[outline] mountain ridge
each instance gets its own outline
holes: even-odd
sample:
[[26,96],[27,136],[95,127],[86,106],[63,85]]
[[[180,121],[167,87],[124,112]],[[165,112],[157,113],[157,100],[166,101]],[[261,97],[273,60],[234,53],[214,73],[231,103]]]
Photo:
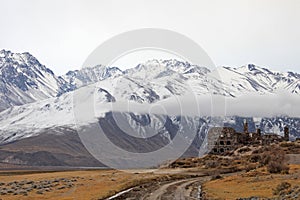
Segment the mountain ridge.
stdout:
[[[96,112],[100,116],[104,115],[106,111],[112,111],[107,107],[112,103],[118,107],[122,107],[121,102],[128,102],[136,108],[139,104],[145,107],[150,104],[158,105],[162,102],[170,102],[163,105],[173,104],[172,97],[181,98],[190,93],[202,98],[202,97],[212,95],[223,96],[230,99],[239,99],[240,96],[246,94],[258,94],[262,96],[271,94],[277,91],[276,87],[287,90],[291,95],[298,96],[299,84],[298,74],[272,72],[253,65],[248,65],[241,68],[231,68],[225,67],[219,68],[215,71],[185,62],[173,60],[150,60],[131,69],[122,72],[119,68],[99,65],[92,68],[86,68],[81,71],[72,71],[68,72],[68,83],[72,84],[69,91],[64,93],[28,104],[8,108],[0,113],[0,124],[2,128],[2,141],[16,140],[23,137],[25,132],[29,137],[36,135],[40,130],[60,126],[73,127],[76,122],[73,115],[74,99],[74,93],[81,88],[84,91],[86,87],[92,87],[94,91],[87,96],[94,99]],[[281,83],[278,86],[273,84],[277,81]],[[246,76],[250,74],[256,74],[250,78]],[[264,72],[265,71],[270,74],[268,78]],[[296,89],[289,89],[296,85]]]
[[0,100],[0,110],[3,110],[11,106],[17,105],[21,105],[41,100],[61,94],[69,91],[65,81],[57,76],[48,68],[43,65],[33,56],[29,53],[13,53],[9,51],[1,50],[0,53],[0,89],[1,93]]
[[[216,90],[223,90],[222,95],[235,97],[241,92],[257,92],[261,94],[273,93],[277,90],[286,90],[292,93],[300,94],[300,74],[293,72],[276,72],[266,68],[259,67],[253,64],[249,64],[238,68],[226,67],[219,67],[213,70],[174,59],[164,60],[153,59],[129,69],[123,71],[117,67],[113,67],[98,65],[91,67],[78,70],[71,70],[64,75],[60,76],[55,75],[53,71],[40,63],[34,56],[27,52],[23,53],[13,53],[10,51],[0,50],[0,89],[2,92],[0,99],[1,104],[0,111],[15,105],[21,105],[61,95],[87,85],[96,83],[109,78],[117,78],[120,76],[137,79],[157,80],[170,77],[178,81],[186,79],[193,79],[203,85],[202,91],[205,86],[213,88]],[[208,85],[214,81],[214,85]],[[194,86],[195,82],[190,84]]]
[[[80,144],[80,130],[95,124],[100,125],[107,130],[111,140],[116,144],[131,148],[132,152],[149,152],[172,142],[172,138],[177,134],[184,136],[181,141],[194,140],[185,154],[189,156],[197,156],[200,148],[205,139],[205,135],[210,127],[217,126],[231,126],[239,130],[244,119],[248,119],[250,128],[261,128],[262,132],[275,132],[281,135],[284,126],[289,125],[292,140],[300,136],[300,119],[296,117],[278,115],[273,117],[261,116],[252,117],[230,116],[221,117],[206,115],[189,116],[181,113],[168,113],[168,111],[179,107],[179,111],[183,110],[188,112],[189,105],[192,110],[196,110],[189,101],[195,97],[205,102],[204,108],[212,106],[205,103],[212,103],[210,98],[215,98],[223,97],[222,101],[232,101],[231,106],[238,103],[233,100],[248,99],[250,95],[271,96],[268,100],[281,102],[282,99],[272,99],[281,95],[280,91],[285,91],[285,98],[289,95],[298,98],[300,90],[300,75],[293,72],[277,72],[250,64],[239,68],[222,67],[212,70],[185,62],[174,60],[151,60],[123,71],[116,67],[110,67],[99,65],[89,68],[71,71],[62,76],[56,76],[52,71],[41,64],[31,54],[14,54],[6,51],[8,58],[3,58],[4,52],[0,52],[1,75],[0,90],[6,89],[15,95],[0,95],[0,101],[6,101],[7,105],[0,108],[0,149],[4,154],[0,159],[2,161],[15,163],[21,161],[26,164],[45,155],[52,159],[43,163],[48,165],[55,164],[64,165],[89,166],[100,165],[94,160],[87,164],[91,157]],[[93,100],[95,116],[92,121],[82,124],[78,123],[73,108],[79,107],[88,99]],[[136,137],[147,138],[153,138],[151,145],[142,140],[126,136],[128,129],[131,134],[136,133]],[[35,150],[30,149],[32,142],[50,145],[47,149],[40,144]],[[164,106],[158,110],[167,112],[156,113],[151,110],[152,106]],[[14,98],[25,98],[27,94],[30,98],[23,101],[14,102]],[[214,106],[223,109],[222,102],[215,101]],[[75,149],[79,147],[78,152],[71,151],[64,153],[66,148]],[[41,90],[42,94],[30,92],[41,88],[46,88]],[[61,147],[59,142],[56,146],[52,141],[62,140]],[[89,110],[85,109],[80,113],[80,117]],[[22,77],[19,83],[14,81],[18,77]],[[177,104],[178,100],[188,105]],[[118,116],[120,121],[116,120],[114,116]],[[150,134],[159,133],[154,137]],[[231,109],[229,103],[226,109]],[[4,68],[11,69],[5,72]],[[8,71],[11,76],[6,76]],[[68,157],[68,162],[63,161]],[[21,85],[25,85],[23,91]],[[71,162],[75,159],[76,163]]]

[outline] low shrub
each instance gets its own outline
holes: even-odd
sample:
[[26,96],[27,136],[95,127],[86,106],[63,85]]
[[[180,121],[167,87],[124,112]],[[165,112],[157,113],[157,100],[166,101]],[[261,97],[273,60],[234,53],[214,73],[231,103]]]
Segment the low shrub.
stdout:
[[280,144],[280,147],[295,147],[296,144],[292,142],[284,142]]
[[255,163],[260,161],[261,160],[261,156],[258,154],[254,154],[250,156],[249,160],[251,163]]
[[273,188],[273,193],[274,195],[278,195],[289,189],[291,186],[291,184],[287,182],[283,182],[278,185],[277,186],[274,190]]
[[286,152],[281,149],[281,148],[276,147],[272,146],[274,147],[265,147],[261,148],[254,153],[253,151],[252,155],[249,158],[249,162],[254,163],[258,162],[260,167],[266,166],[269,173],[288,173],[289,169],[289,167],[286,163]]
[[211,180],[215,180],[220,179],[223,177],[219,174],[221,173],[216,173],[211,176]]
[[281,173],[288,174],[289,170],[289,166],[282,162],[272,161],[267,165],[267,169],[269,173]]
[[256,165],[254,164],[249,164],[245,167],[245,171],[248,172],[252,170],[256,169]]
[[238,151],[238,153],[243,153],[251,151],[252,150],[248,147],[242,147],[244,148],[240,148]]
[[205,167],[208,168],[215,168],[219,166],[219,162],[213,160],[209,160],[205,162]]

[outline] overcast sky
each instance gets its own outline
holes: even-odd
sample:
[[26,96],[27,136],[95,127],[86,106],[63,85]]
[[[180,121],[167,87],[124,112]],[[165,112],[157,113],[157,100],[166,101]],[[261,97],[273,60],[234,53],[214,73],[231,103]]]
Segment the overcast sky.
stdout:
[[205,1],[197,0],[107,0],[99,0],[95,1],[83,0],[0,0],[0,49],[6,49],[16,52],[30,52],[44,64],[60,75],[71,69],[80,68],[88,56],[96,47],[109,38],[122,32],[140,28],[162,28],[172,30],[185,35],[198,43],[210,56],[217,66],[223,65],[237,67],[249,63],[269,67],[276,70],[285,71],[289,70],[300,71],[300,0],[209,0]]

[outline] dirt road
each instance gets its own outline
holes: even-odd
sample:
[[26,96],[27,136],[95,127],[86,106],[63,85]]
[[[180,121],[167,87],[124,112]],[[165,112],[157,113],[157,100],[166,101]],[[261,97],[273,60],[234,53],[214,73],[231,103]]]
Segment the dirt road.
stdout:
[[186,200],[184,199],[191,200],[196,199],[201,200],[201,184],[206,181],[211,177],[206,176],[206,177],[191,178],[180,180],[147,183],[133,188],[129,190],[125,193],[121,193],[110,200],[137,200],[135,199],[142,200]]

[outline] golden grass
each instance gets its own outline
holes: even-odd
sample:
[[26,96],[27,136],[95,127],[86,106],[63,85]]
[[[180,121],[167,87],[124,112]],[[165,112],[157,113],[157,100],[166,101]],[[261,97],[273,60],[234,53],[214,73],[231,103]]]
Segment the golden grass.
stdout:
[[66,178],[79,177],[75,183],[75,187],[60,190],[56,190],[44,193],[45,194],[36,194],[35,190],[31,191],[28,196],[16,195],[4,195],[0,197],[8,200],[22,199],[27,200],[49,199],[50,200],[59,199],[63,200],[76,199],[84,200],[85,199],[97,199],[112,195],[117,192],[127,188],[132,185],[141,180],[152,178],[158,176],[151,173],[144,173],[140,174],[128,173],[123,172],[114,170],[93,170],[91,171],[76,171],[58,172],[40,173],[36,173],[20,175],[0,175],[0,182],[4,182],[6,183],[15,181],[30,180],[37,181],[44,180],[48,180],[58,178]]
[[279,174],[273,175],[266,173],[264,168],[260,169],[255,172],[250,172],[239,175],[236,175],[217,180],[210,181],[204,184],[203,187],[206,194],[209,199],[229,199],[244,198],[254,196],[265,198],[269,198],[274,197],[273,193],[273,189],[279,184],[284,181],[289,182],[293,186],[300,185],[300,165],[290,165],[290,170],[288,175]]
[[162,169],[153,173],[152,170],[126,170],[132,173],[127,173],[123,171],[111,170],[93,170],[73,171],[51,172],[30,172],[26,171],[14,172],[9,176],[7,172],[0,174],[0,182],[9,183],[9,182],[26,180],[35,181],[50,180],[62,178],[69,179],[76,177],[77,180],[72,188],[68,188],[60,190],[53,190],[49,192],[45,192],[41,195],[36,193],[36,189],[28,193],[28,196],[9,194],[11,195],[3,195],[0,199],[15,200],[23,199],[26,200],[38,200],[42,199],[53,200],[69,200],[73,199],[84,200],[99,199],[106,198],[126,189],[148,182],[162,181],[174,179],[180,179],[192,176],[186,170],[164,170]]

